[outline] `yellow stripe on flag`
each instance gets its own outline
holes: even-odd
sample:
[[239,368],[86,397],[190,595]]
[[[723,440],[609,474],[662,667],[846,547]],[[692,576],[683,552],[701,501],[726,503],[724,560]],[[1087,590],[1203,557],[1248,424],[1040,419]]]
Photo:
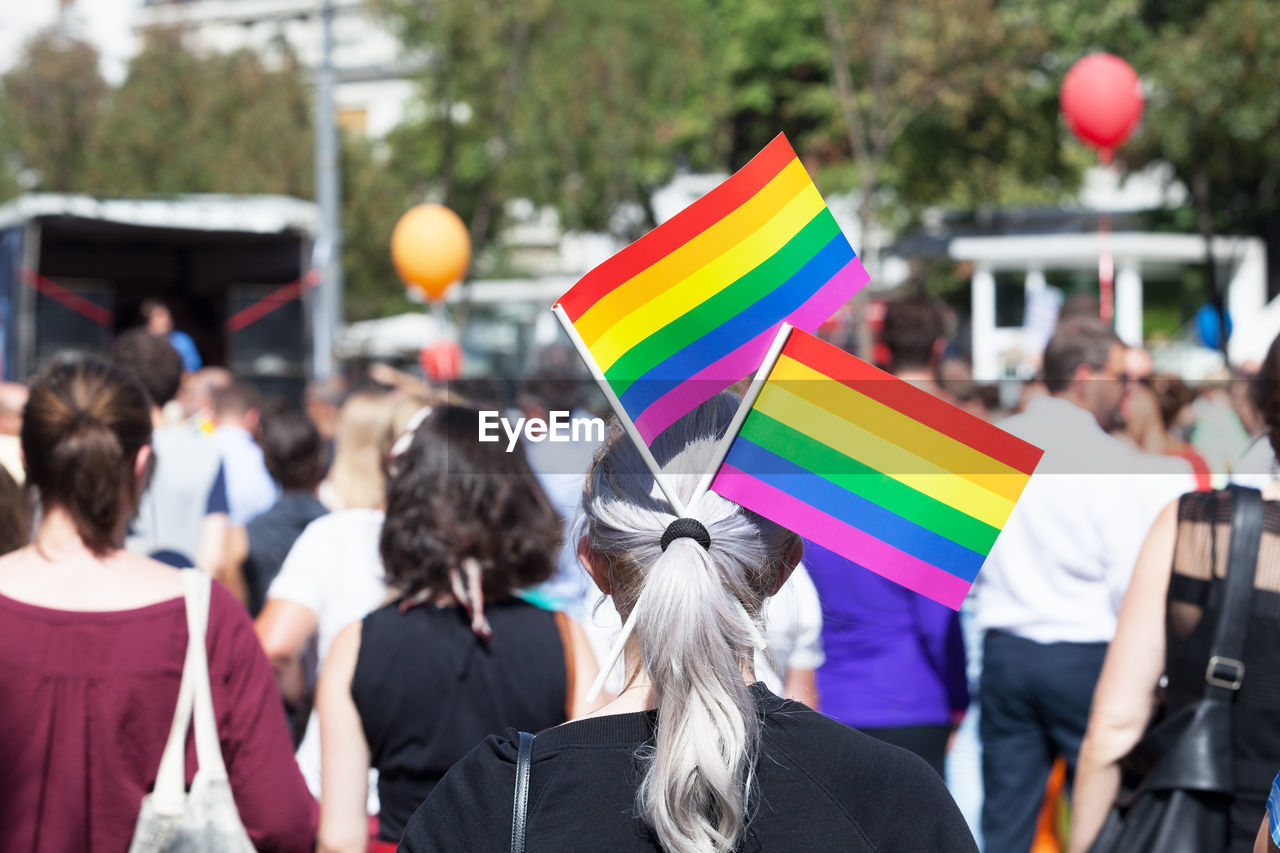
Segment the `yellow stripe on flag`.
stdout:
[[884,437],[869,431],[811,402],[779,385],[769,382],[761,391],[754,408],[851,458],[871,467],[909,487],[997,528],[1002,528],[1013,508],[1013,502],[904,449]]
[[887,439],[906,450],[1011,501],[1016,501],[1029,478],[1026,474],[954,438],[855,390],[784,354],[779,359],[770,375],[770,382],[785,382],[785,387],[808,401]]
[[726,288],[770,258],[825,208],[825,203],[814,185],[810,184],[753,234],[744,234],[737,245],[714,258],[707,258],[705,265],[670,289],[656,295],[624,317],[620,318],[589,347],[602,372],[607,372],[623,354],[655,332]]
[[787,165],[760,190],[737,208],[667,255],[608,292],[579,317],[575,325],[587,346],[591,347],[614,323],[632,313],[656,296],[669,290],[703,268],[709,260],[720,256],[760,229],[801,192],[813,185],[801,162],[797,158]]

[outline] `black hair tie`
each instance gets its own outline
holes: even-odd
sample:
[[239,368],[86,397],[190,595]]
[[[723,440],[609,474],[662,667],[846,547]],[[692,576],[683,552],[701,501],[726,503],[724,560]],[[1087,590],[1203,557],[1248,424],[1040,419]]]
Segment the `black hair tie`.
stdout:
[[704,525],[696,519],[688,517],[682,517],[674,520],[665,530],[660,541],[661,550],[665,552],[670,544],[675,540],[681,538],[693,538],[704,550],[709,550],[711,542],[709,533]]

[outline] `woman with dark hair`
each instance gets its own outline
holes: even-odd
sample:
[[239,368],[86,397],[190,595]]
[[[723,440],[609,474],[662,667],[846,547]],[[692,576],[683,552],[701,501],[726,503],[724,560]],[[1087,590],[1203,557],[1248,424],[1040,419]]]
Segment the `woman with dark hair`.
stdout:
[[[1202,491],[1186,494],[1165,508],[1155,522],[1141,550],[1119,614],[1116,636],[1110,644],[1093,700],[1087,731],[1081,749],[1074,794],[1070,851],[1088,852],[1103,828],[1122,785],[1121,761],[1138,745],[1154,718],[1168,719],[1203,698],[1207,679],[1218,670],[1209,664],[1228,574],[1233,514],[1239,493]],[[1216,800],[1229,816],[1228,836],[1213,849],[1236,853],[1251,851],[1266,804],[1275,767],[1280,765],[1280,729],[1274,709],[1280,686],[1280,578],[1280,484],[1273,469],[1271,482],[1262,489],[1262,532],[1247,613],[1242,660],[1225,663],[1242,663],[1230,703],[1234,792]],[[1274,340],[1259,373],[1258,400],[1272,447],[1280,451],[1280,340]]]
[[[616,700],[588,717],[539,733],[532,741],[526,801],[517,791],[516,732],[489,738],[454,767],[408,824],[400,849],[414,853],[513,849],[513,802],[525,803],[526,849],[575,853],[720,853],[751,851],[967,853],[976,849],[965,823],[939,777],[922,759],[774,695],[755,679],[752,660],[762,604],[781,587],[803,554],[798,536],[714,493],[705,494],[679,519],[658,492],[637,448],[617,427],[586,475],[579,555],[595,582],[624,617],[636,608],[635,628],[625,651],[627,686]],[[653,454],[686,503],[739,404],[735,396],[724,393],[665,430],[652,445]]]
[[280,489],[280,496],[271,508],[251,519],[245,527],[246,549],[242,570],[248,597],[247,605],[251,616],[256,617],[264,606],[268,588],[278,574],[291,547],[310,523],[329,511],[317,498],[317,490],[324,476],[322,444],[318,430],[306,414],[282,401],[273,401],[263,412],[260,420],[258,441],[262,448],[265,467]]
[[450,767],[486,736],[512,726],[540,731],[585,710],[585,693],[595,675],[595,662],[580,626],[562,614],[545,611],[521,600],[516,593],[545,581],[554,572],[561,523],[519,449],[509,453],[500,443],[479,442],[480,413],[471,407],[437,406],[416,430],[407,449],[392,459],[381,551],[391,602],[342,631],[333,643],[317,692],[322,750],[321,851],[364,851],[367,839],[366,780],[369,767],[378,769],[379,841],[398,842],[406,822]]
[[[21,435],[29,485],[43,510],[32,544],[0,558],[0,792],[0,850],[119,851],[129,847],[142,800],[154,783],[178,701],[188,637],[181,571],[123,549],[126,528],[137,507],[152,460],[150,398],[135,378],[118,368],[90,357],[59,357],[33,381]],[[206,635],[208,671],[221,750],[242,823],[259,850],[308,851],[314,841],[315,808],[292,758],[289,737],[271,672],[243,608],[224,588],[213,584]],[[195,750],[188,746],[186,783],[193,779]]]

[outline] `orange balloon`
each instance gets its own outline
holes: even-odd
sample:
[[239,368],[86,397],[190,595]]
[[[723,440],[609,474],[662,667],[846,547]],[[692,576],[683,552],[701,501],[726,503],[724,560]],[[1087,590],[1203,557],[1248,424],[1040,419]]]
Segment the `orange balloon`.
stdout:
[[391,251],[393,262],[398,273],[408,286],[420,290],[427,299],[440,299],[451,285],[464,277],[469,266],[471,246],[468,230],[460,218],[451,210],[439,204],[419,204],[406,212],[396,224],[391,237]]

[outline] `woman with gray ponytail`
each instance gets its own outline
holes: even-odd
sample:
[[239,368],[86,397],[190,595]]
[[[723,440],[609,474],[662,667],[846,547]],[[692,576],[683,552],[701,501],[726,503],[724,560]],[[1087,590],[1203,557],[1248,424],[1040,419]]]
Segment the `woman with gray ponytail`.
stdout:
[[[916,757],[773,695],[755,679],[753,660],[762,604],[780,588],[802,556],[799,537],[713,493],[706,494],[679,519],[656,487],[637,448],[617,429],[593,463],[584,483],[579,553],[583,566],[624,617],[636,609],[635,629],[626,649],[626,687],[613,702],[586,718],[540,732],[533,741],[524,849],[565,853],[608,850],[612,853],[728,853],[732,851],[976,851],[961,815],[933,770]],[[411,853],[518,849],[511,834],[517,757],[516,732],[486,740],[445,777],[407,826],[400,848]],[[723,393],[662,433],[651,449],[682,500],[690,498],[737,406],[737,397]]]

